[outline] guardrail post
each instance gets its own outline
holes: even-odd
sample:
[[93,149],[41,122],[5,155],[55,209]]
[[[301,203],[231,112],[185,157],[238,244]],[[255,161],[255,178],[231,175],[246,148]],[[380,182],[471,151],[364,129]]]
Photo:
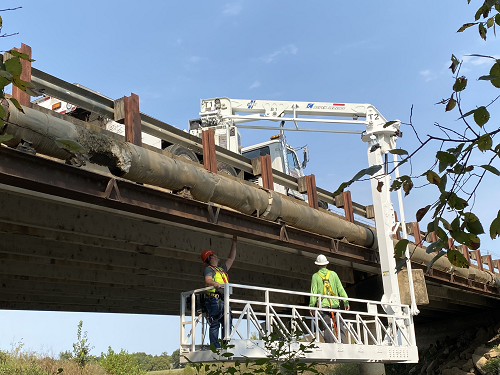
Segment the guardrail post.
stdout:
[[481,254],[479,249],[475,250],[475,255],[477,263],[478,269],[482,271],[483,271],[483,266]]
[[354,223],[354,218],[352,200],[350,191],[347,190],[342,193],[344,211],[345,213],[345,217],[346,221],[348,221],[352,223]]
[[413,222],[411,223],[412,227],[412,230],[415,243],[415,244],[417,247],[421,247],[423,246],[422,242],[422,238],[418,222]]
[[265,189],[274,190],[273,176],[272,172],[272,168],[270,155],[263,155],[265,156],[260,156],[261,168],[261,174],[263,186]]
[[316,175],[313,174],[306,176],[307,193],[309,206],[315,209],[319,208],[317,192],[315,180],[315,176]]
[[124,113],[125,135],[126,142],[128,142],[141,147],[142,143],[141,118],[139,110],[139,98],[137,94],[131,93],[130,97],[124,96]]
[[494,267],[491,255],[489,254],[487,254],[486,257],[486,261],[488,265],[489,270],[493,273],[494,273]]
[[217,164],[215,146],[215,130],[210,128],[202,131],[203,158],[204,168],[210,172],[217,173]]
[[[29,108],[31,104],[30,95],[13,85],[12,88],[12,95],[21,105]],[[23,59],[21,59],[22,71],[20,77],[22,81],[31,82],[31,62]],[[27,54],[31,59],[32,55],[32,51],[31,47],[21,42],[21,48],[14,48],[16,51]]]
[[452,250],[456,249],[456,248],[453,238],[449,238],[448,241],[448,247]]

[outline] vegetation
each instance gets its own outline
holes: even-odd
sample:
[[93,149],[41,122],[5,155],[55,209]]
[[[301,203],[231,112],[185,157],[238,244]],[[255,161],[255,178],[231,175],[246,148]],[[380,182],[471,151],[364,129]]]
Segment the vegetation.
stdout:
[[108,347],[108,353],[102,353],[99,363],[109,374],[114,375],[145,375],[146,373],[139,365],[137,359],[135,355],[129,353],[123,349],[118,353],[114,352],[111,347]]
[[[449,126],[436,125],[437,130],[444,135],[429,135],[425,138],[421,138],[411,121],[407,124],[415,133],[418,146],[410,154],[407,150],[397,149],[389,151],[401,158],[399,165],[409,162],[422,153],[424,148],[432,143],[439,146],[433,165],[429,168],[416,174],[411,170],[412,175],[403,175],[395,179],[390,187],[392,191],[403,189],[405,196],[409,195],[415,185],[421,182],[419,188],[428,185],[434,190],[429,196],[437,198],[417,211],[416,218],[419,222],[431,211],[431,218],[426,230],[437,234],[437,239],[427,247],[427,253],[436,253],[429,267],[440,257],[446,255],[452,264],[458,267],[469,267],[465,257],[448,242],[449,238],[474,250],[480,248],[480,240],[478,236],[486,232],[477,214],[473,212],[474,204],[482,182],[488,174],[495,178],[499,176],[500,143],[495,144],[494,139],[500,131],[500,126],[492,120],[491,109],[499,97],[498,92],[492,95],[491,101],[475,108],[463,101],[464,91],[474,85],[477,92],[486,93],[487,88],[500,89],[500,60],[493,56],[473,54],[469,55],[491,62],[489,70],[474,82],[469,81],[461,72],[462,61],[452,54],[450,67],[454,82],[451,88],[451,94],[437,103],[445,106],[444,110],[455,114],[454,119],[460,120]],[[456,31],[460,33],[470,28],[476,27],[480,38],[486,41],[488,32],[496,33],[496,27],[500,25],[500,0],[484,0],[475,13],[473,22],[465,23]],[[355,181],[366,175],[374,175],[382,166],[376,166],[360,171],[351,181],[341,184],[336,194]],[[492,240],[500,235],[500,210],[496,218],[490,223],[489,234]],[[399,265],[403,265],[405,260],[404,253],[408,240],[401,240],[395,250],[396,258],[403,258]],[[389,121],[386,125],[390,125],[394,121]]]
[[482,370],[490,374],[496,374],[500,372],[500,357],[494,357],[496,358],[491,358],[487,360],[486,364],[482,367]]

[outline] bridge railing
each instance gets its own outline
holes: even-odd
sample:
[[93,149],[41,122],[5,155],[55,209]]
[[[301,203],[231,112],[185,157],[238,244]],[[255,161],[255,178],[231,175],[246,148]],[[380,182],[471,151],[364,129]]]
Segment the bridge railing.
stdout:
[[[223,322],[226,336],[221,339],[231,342],[233,359],[244,358],[258,359],[266,357],[270,349],[269,344],[264,338],[271,334],[284,340],[294,337],[297,341],[291,344],[298,346],[300,341],[313,343],[315,347],[311,353],[303,353],[302,360],[306,362],[317,361],[362,362],[376,361],[389,362],[417,362],[418,357],[412,316],[407,305],[348,298],[324,296],[315,294],[227,283],[224,289],[224,307]],[[206,314],[200,305],[200,296],[212,287],[208,287],[181,293],[181,305],[180,328],[181,335],[180,354],[194,362],[208,362],[217,360],[219,356],[210,350],[206,334],[209,325]],[[330,309],[285,303],[291,299],[308,301],[311,296],[317,297],[319,306],[324,298],[345,301],[356,306],[356,310],[345,311],[339,308]],[[336,325],[330,326],[324,314],[333,314]],[[325,343],[326,336],[333,337],[333,343]],[[233,317],[233,325],[229,316]]]

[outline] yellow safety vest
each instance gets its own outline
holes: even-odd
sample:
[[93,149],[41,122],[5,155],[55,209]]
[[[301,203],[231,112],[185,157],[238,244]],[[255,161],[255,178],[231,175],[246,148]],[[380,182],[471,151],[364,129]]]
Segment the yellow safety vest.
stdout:
[[[220,284],[224,284],[228,282],[228,275],[224,270],[223,268],[219,267],[208,266],[211,268],[215,271],[215,275],[212,280]],[[215,292],[215,288],[209,290],[207,290],[207,294],[214,294]]]
[[[330,270],[328,270],[326,276],[323,277],[318,271],[317,273],[321,278],[323,281],[323,295],[338,296],[333,291],[329,280]],[[331,299],[328,299],[329,304],[331,309]]]

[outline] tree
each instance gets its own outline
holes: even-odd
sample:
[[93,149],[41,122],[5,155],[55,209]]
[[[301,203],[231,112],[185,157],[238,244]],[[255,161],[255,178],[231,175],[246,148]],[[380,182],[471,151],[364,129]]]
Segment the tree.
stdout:
[[[461,98],[468,85],[468,79],[460,73],[462,62],[452,53],[450,69],[454,78],[450,96],[437,103],[445,105],[445,111],[457,114],[461,126],[454,125],[447,127],[436,124],[437,129],[445,136],[429,135],[422,140],[410,119],[409,125],[413,130],[420,145],[412,152],[400,149],[390,150],[392,154],[401,155],[399,165],[409,162],[420,154],[424,148],[433,142],[438,142],[440,147],[436,153],[434,164],[422,173],[411,175],[403,175],[393,181],[391,191],[403,189],[406,197],[418,182],[423,180],[425,185],[433,186],[433,193],[436,199],[417,211],[416,218],[419,223],[430,210],[432,215],[427,226],[427,231],[436,233],[437,239],[427,247],[427,253],[437,252],[429,267],[442,256],[446,255],[452,264],[459,267],[468,267],[468,263],[463,255],[449,244],[449,238],[474,250],[480,248],[480,240],[478,236],[484,233],[483,225],[473,210],[475,200],[486,175],[500,176],[500,171],[494,164],[498,165],[500,154],[500,143],[494,144],[494,138],[500,131],[500,126],[492,123],[489,109],[500,96],[496,96],[487,104],[474,108],[468,108]],[[464,24],[456,31],[460,33],[477,25],[479,37],[486,41],[488,30],[496,31],[496,27],[500,25],[500,0],[485,0],[475,13],[475,21]],[[478,85],[490,84],[495,88],[500,88],[500,59],[490,56],[473,54],[473,56],[491,61],[489,74],[478,77]],[[492,240],[500,235],[500,211],[490,225],[488,230]],[[401,240],[395,248],[395,257],[404,259],[404,252],[408,240]],[[351,183],[366,174],[373,175],[373,171],[363,170],[350,181],[341,185],[336,193],[340,192]],[[487,162],[483,161],[487,155]]]
[[172,353],[172,354],[170,358],[171,364],[173,369],[180,368],[180,353],[179,348]]
[[111,347],[108,347],[108,353],[101,353],[101,359],[99,363],[109,374],[114,375],[144,375],[147,373],[139,367],[137,359],[134,355],[129,353],[123,349],[118,353],[114,352]]
[[88,363],[95,358],[89,352],[94,348],[90,346],[87,337],[87,333],[86,331],[82,334],[83,321],[80,321],[78,325],[77,336],[77,342],[73,344],[73,357],[80,367],[85,367]]
[[[40,96],[41,92],[30,82],[23,81],[20,77],[22,72],[22,67],[21,60],[33,61],[35,60],[29,58],[25,53],[21,53],[13,49],[6,51],[11,57],[4,62],[0,60],[0,99],[5,99],[5,88],[12,84],[21,90],[27,93],[31,96]],[[2,130],[6,115],[4,107],[0,104],[0,143],[10,140],[12,136],[8,134],[2,134]],[[7,99],[20,111],[24,113],[24,112],[17,99],[11,97]],[[18,34],[14,33],[9,34],[5,33],[2,34],[3,25],[3,21],[0,15],[0,37],[8,37]],[[20,6],[16,8],[4,9],[0,9],[0,12],[11,11],[22,8]]]

